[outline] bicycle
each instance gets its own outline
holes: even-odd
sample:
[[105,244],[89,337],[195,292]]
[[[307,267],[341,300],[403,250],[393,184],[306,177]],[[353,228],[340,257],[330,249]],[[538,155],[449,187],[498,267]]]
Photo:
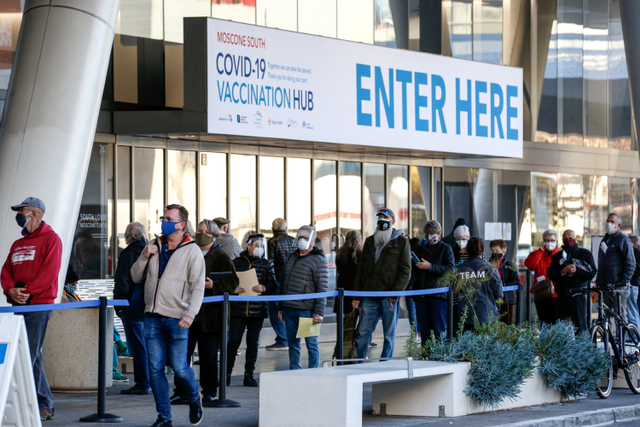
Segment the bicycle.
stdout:
[[[600,398],[606,399],[611,393],[614,379],[618,377],[618,370],[622,368],[627,383],[631,391],[635,394],[640,394],[640,379],[634,384],[632,373],[640,367],[640,332],[634,324],[625,324],[622,317],[604,303],[604,292],[609,291],[616,299],[619,308],[620,306],[620,295],[622,291],[614,285],[609,284],[604,288],[599,287],[585,290],[586,292],[595,290],[599,294],[598,303],[598,318],[594,320],[590,330],[592,341],[599,348],[611,355],[611,362],[606,376],[601,379],[596,391]],[[618,337],[612,333],[610,318],[617,327]]]

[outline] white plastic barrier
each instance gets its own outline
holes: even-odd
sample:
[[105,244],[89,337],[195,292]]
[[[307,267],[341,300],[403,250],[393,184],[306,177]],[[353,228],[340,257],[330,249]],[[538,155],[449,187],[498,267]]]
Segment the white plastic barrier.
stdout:
[[4,427],[32,427],[41,426],[39,409],[24,319],[21,315],[7,314],[0,314],[0,424]]

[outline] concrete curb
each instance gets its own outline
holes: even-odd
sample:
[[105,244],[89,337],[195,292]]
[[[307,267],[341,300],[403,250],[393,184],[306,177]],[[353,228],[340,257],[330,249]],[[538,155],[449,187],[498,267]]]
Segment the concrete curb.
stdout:
[[500,425],[494,427],[575,427],[590,426],[594,427],[611,425],[617,423],[634,421],[635,420],[640,420],[640,405],[636,405],[610,408],[567,415],[520,422]]

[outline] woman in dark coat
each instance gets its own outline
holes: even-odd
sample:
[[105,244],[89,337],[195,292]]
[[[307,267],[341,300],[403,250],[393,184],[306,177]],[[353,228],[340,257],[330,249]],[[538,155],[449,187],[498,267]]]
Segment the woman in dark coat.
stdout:
[[[353,290],[356,274],[362,255],[362,236],[357,230],[352,230],[347,233],[344,245],[338,251],[336,261],[336,266],[338,275],[336,287],[346,290]],[[352,297],[344,297],[344,315],[348,314],[353,311],[352,304]],[[334,304],[333,312],[337,314],[337,305]]]

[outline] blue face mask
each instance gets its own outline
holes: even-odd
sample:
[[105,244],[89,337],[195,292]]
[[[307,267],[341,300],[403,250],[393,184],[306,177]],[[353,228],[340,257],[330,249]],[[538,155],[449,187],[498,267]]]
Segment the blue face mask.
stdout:
[[180,223],[176,222],[162,221],[161,227],[163,236],[168,236],[172,234],[177,231],[176,226],[176,225]]
[[27,222],[26,216],[18,213],[15,218],[18,225],[22,228],[23,228],[26,226]]

